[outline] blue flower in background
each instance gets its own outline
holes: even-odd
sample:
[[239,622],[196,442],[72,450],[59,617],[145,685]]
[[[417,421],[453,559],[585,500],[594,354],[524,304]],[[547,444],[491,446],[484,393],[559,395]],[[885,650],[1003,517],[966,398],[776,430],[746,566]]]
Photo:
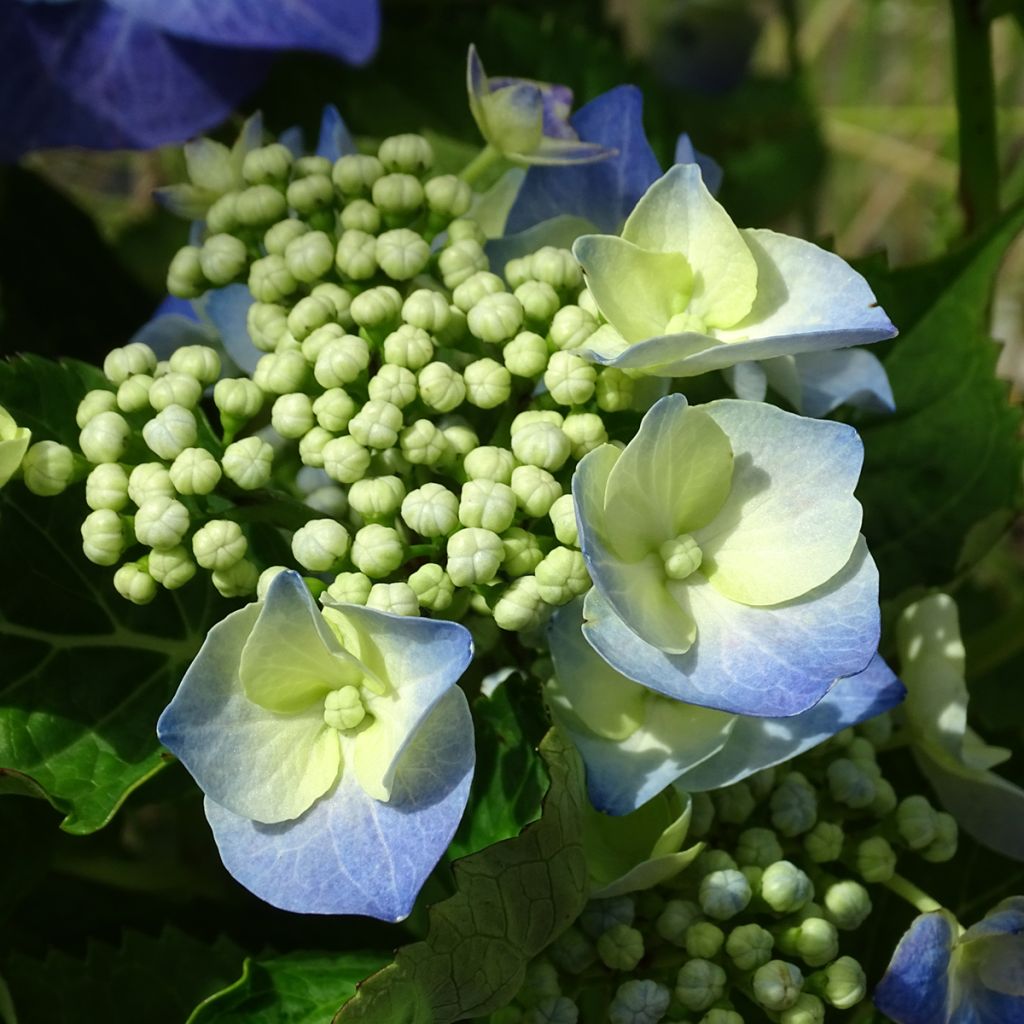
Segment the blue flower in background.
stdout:
[[1024,1020],[1024,896],[1003,900],[978,923],[963,932],[953,916],[945,910],[918,916],[899,943],[888,969],[873,995],[876,1006],[898,1024],[1022,1024]]
[[378,0],[313,0],[283,5],[254,0],[72,0],[49,2],[14,0],[5,4],[0,27],[0,55],[5,69],[0,84],[0,109],[4,124],[0,159],[11,160],[37,148],[73,145],[95,148],[147,148],[188,138],[223,120],[268,72],[275,50],[315,50],[354,64],[366,62],[376,50],[379,33]]

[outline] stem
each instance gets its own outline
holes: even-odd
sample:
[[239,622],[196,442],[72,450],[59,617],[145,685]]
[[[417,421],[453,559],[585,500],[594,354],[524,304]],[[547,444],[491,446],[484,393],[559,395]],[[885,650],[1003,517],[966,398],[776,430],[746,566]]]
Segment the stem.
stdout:
[[489,143],[483,150],[466,165],[458,176],[467,183],[473,185],[485,172],[502,159],[502,154]]
[[943,906],[909,880],[898,874],[894,874],[887,882],[883,883],[886,887],[916,908],[921,913],[926,913],[941,910]]
[[981,0],[951,0],[954,34],[955,87],[958,116],[958,140],[960,169],[959,196],[969,234],[995,219],[999,211],[999,171],[995,98],[990,27],[983,14]]

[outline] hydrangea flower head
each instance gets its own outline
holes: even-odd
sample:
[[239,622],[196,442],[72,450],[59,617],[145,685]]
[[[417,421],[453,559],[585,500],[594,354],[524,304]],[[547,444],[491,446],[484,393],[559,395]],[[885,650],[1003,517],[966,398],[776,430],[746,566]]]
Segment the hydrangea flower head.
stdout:
[[635,437],[623,450],[607,443],[583,457],[573,478],[573,491],[582,548],[594,586],[585,603],[585,635],[601,656],[621,673],[674,699],[743,715],[794,715],[817,703],[836,679],[861,672],[875,653],[878,641],[877,572],[860,535],[861,508],[853,493],[861,467],[862,445],[855,431],[846,425],[802,418],[767,405],[728,399],[692,408],[680,394],[657,401],[644,418]]
[[874,1003],[897,1024],[1021,1024],[1024,1020],[1024,896],[1003,900],[975,925],[963,931],[948,910],[919,915],[899,943],[887,971],[874,994]]
[[894,336],[896,332],[863,278],[838,257],[806,241],[765,230],[739,230],[706,188],[697,164],[676,165],[648,189],[626,221],[621,235],[584,235],[573,245],[596,303],[609,324],[587,342],[592,356],[599,362],[665,376],[686,377],[745,361],[866,344]]
[[265,599],[234,612],[213,628],[157,726],[160,738],[182,761],[206,794],[206,813],[226,867],[242,884],[272,905],[299,912],[362,914],[397,921],[408,913],[424,879],[446,848],[464,809],[473,768],[472,726],[466,701],[456,682],[473,655],[469,632],[455,623],[401,617],[354,605],[330,605],[320,611],[298,573],[284,571],[272,580]]
[[28,428],[20,427],[7,411],[0,405],[0,487],[7,483],[20,466],[31,440],[31,432]]

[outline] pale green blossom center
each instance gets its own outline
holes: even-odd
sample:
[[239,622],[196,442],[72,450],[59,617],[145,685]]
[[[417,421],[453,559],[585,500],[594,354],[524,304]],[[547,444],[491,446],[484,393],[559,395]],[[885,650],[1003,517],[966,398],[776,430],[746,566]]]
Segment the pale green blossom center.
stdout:
[[349,684],[338,689],[329,691],[325,697],[323,715],[325,723],[339,732],[347,732],[359,726],[367,716],[367,709],[358,687]]
[[682,580],[693,574],[700,566],[702,562],[702,551],[693,536],[689,534],[683,534],[660,545],[659,554],[663,562],[666,575],[669,579]]

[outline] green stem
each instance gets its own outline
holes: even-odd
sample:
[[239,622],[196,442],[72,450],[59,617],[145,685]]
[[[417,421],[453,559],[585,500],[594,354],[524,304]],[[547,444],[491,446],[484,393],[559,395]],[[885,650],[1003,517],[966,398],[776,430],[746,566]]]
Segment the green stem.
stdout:
[[926,913],[941,910],[943,906],[909,880],[898,874],[894,874],[887,882],[883,883],[886,887],[916,908],[921,913]]
[[472,185],[488,170],[502,159],[502,154],[489,144],[465,166],[459,175],[466,183]]
[[983,13],[981,0],[951,0],[954,35],[955,87],[958,116],[958,139],[960,170],[959,195],[968,233],[976,231],[995,219],[999,211],[999,170],[995,97],[990,26]]

